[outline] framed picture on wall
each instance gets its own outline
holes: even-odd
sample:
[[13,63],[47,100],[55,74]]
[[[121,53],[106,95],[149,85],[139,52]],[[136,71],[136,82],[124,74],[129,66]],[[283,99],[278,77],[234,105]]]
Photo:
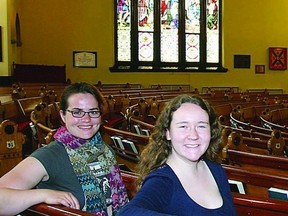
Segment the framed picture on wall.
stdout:
[[245,68],[248,69],[246,68],[250,68],[251,62],[251,56],[249,55],[234,55],[234,68],[243,68],[241,69]]
[[286,70],[287,68],[287,48],[274,47],[270,47],[269,50],[269,69],[272,70]]
[[265,74],[265,65],[255,65],[255,73],[258,74]]
[[74,67],[89,68],[96,68],[97,66],[97,52],[85,51],[73,51],[73,65]]

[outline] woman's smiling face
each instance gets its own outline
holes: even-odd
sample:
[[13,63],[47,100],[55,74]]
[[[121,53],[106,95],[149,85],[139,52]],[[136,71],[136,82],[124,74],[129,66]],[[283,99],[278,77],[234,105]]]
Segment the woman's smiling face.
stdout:
[[[81,118],[74,118],[71,112],[66,111],[64,116],[64,114],[62,110],[60,112],[61,117],[67,128],[67,129],[73,136],[84,139],[89,139],[96,134],[96,133],[99,129],[101,124],[101,116],[98,118],[91,118],[86,112],[85,115]],[[100,111],[98,102],[94,96],[88,93],[75,93],[77,94],[72,94],[68,99],[68,105],[67,110],[74,111],[86,111],[84,112],[93,111]]]
[[208,113],[199,106],[191,103],[183,103],[173,114],[171,123],[169,128],[166,133],[167,140],[171,140],[172,146],[172,154],[176,154],[176,156],[181,158],[184,160],[194,161],[198,161],[200,158],[206,151],[210,144],[211,134]]

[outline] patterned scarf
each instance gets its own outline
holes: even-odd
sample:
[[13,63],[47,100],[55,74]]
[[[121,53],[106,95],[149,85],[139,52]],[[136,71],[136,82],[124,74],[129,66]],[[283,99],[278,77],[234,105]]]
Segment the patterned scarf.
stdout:
[[[89,140],[85,140],[71,135],[66,127],[60,127],[53,137],[64,145],[76,175],[83,190],[85,198],[85,205],[82,210],[101,216],[107,216],[107,207],[105,194],[101,189],[100,185],[97,179],[97,176],[102,175],[106,175],[108,179],[111,188],[112,204],[112,209],[115,214],[120,207],[127,202],[127,195],[124,184],[121,178],[119,170],[113,153],[109,147],[104,143],[99,132],[98,132]],[[96,161],[99,165],[96,173],[91,170],[88,164]]]

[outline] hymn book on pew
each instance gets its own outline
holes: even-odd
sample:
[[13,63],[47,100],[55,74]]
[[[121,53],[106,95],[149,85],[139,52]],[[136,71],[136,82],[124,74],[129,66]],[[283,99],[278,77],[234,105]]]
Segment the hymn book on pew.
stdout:
[[136,154],[138,154],[138,151],[134,143],[131,141],[124,139],[123,138],[122,142],[124,146],[125,150],[127,150]]
[[150,131],[146,129],[142,129],[142,134],[146,136],[150,136]]
[[150,131],[147,129],[143,129],[138,125],[134,125],[134,128],[137,134],[141,135],[150,136]]
[[268,189],[269,197],[272,198],[284,200],[288,200],[288,190],[278,188],[272,187],[271,187]]
[[135,130],[137,134],[141,135],[142,134],[142,130],[139,125],[133,125]]
[[[115,136],[111,136],[111,140],[112,139],[114,145],[119,149],[119,148],[125,150],[124,146],[120,137]],[[122,153],[125,154],[124,150]]]
[[240,181],[234,180],[230,180],[229,178],[228,182],[229,182],[231,192],[243,194],[245,194],[245,190],[242,182]]

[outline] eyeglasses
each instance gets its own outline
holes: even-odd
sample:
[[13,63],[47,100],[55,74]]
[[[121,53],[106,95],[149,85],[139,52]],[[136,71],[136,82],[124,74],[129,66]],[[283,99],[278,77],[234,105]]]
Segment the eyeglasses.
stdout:
[[84,117],[84,116],[87,112],[89,116],[91,118],[99,118],[101,114],[102,113],[98,110],[95,110],[86,112],[82,110],[69,110],[67,109],[65,110],[71,113],[73,117],[77,118],[81,118]]

